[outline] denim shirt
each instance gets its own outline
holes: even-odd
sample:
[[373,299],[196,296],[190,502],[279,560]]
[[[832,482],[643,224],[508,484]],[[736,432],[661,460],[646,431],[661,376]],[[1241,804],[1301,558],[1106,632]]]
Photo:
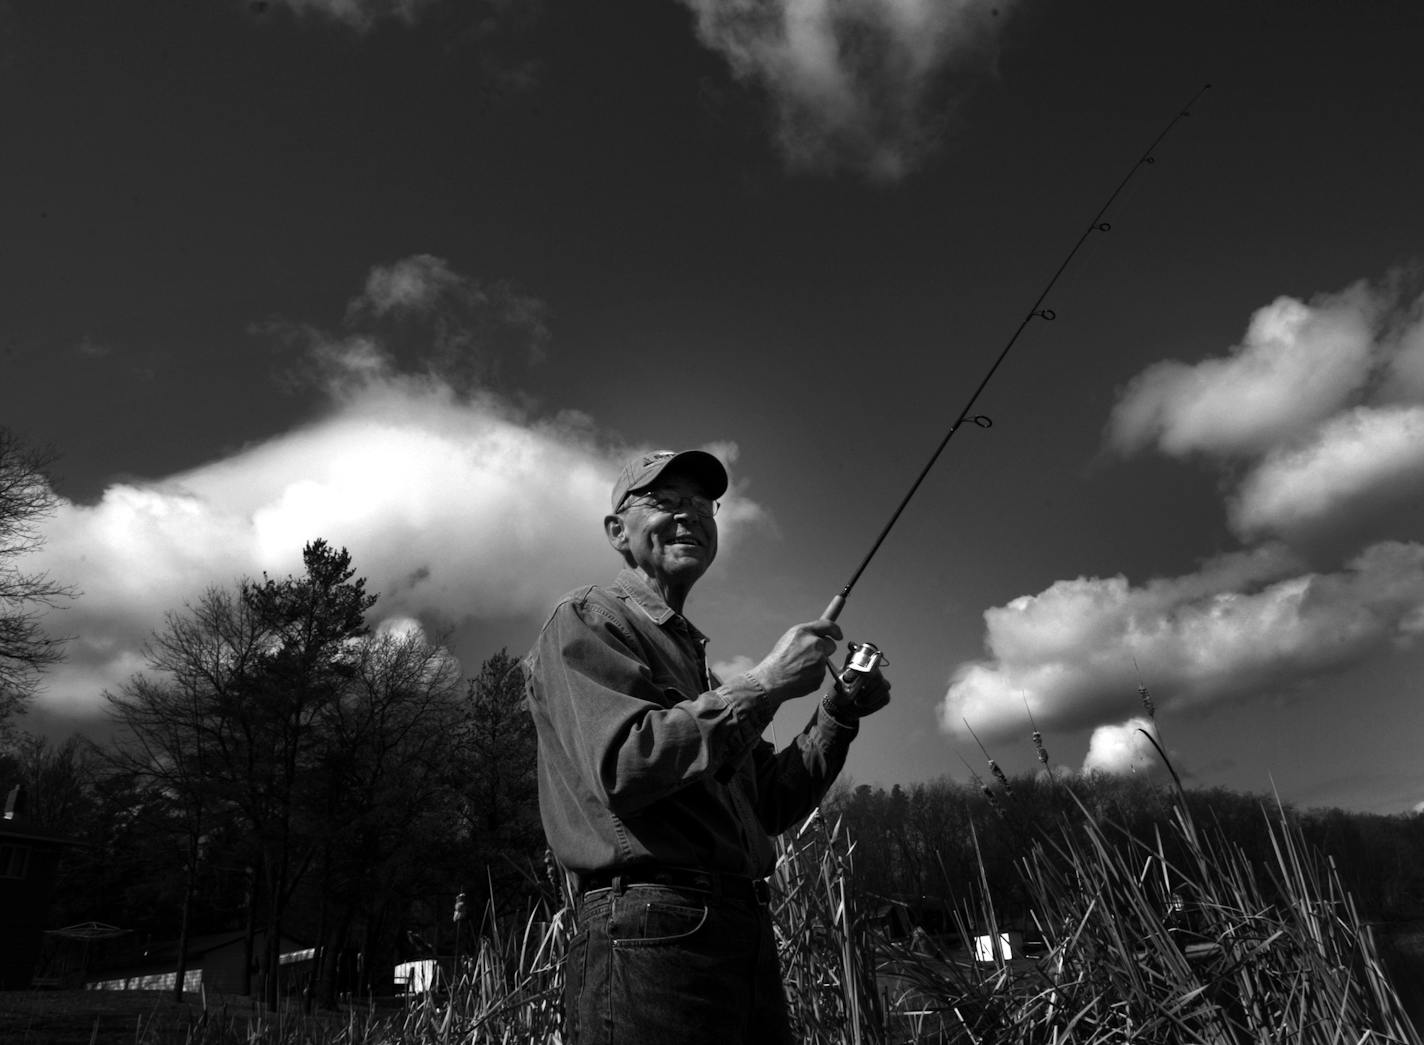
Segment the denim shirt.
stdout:
[[776,710],[758,682],[747,673],[720,684],[707,668],[705,637],[632,570],[624,568],[610,586],[586,586],[567,595],[557,604],[526,661],[529,705],[538,733],[538,776],[541,816],[549,845],[562,866],[580,876],[644,863],[761,877],[771,872],[776,857],[769,837],[787,829],[813,810],[839,772],[858,724],[844,725],[819,710],[792,743],[778,753],[760,737]]

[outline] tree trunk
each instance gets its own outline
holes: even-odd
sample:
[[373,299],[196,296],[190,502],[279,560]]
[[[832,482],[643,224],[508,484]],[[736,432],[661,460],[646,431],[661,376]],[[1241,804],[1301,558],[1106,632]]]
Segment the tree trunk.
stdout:
[[331,1003],[326,988],[327,970],[333,960],[332,953],[327,941],[330,885],[330,847],[328,842],[323,861],[322,885],[317,930],[315,941],[317,949],[311,978],[304,993],[304,1010],[310,1012],[314,1003],[329,1007]]
[[174,999],[178,1004],[183,1001],[185,979],[187,968],[187,954],[192,903],[195,890],[195,864],[197,859],[196,844],[190,851],[185,874],[185,883],[180,915],[180,928],[178,942],[174,989]]
[[338,991],[338,981],[351,919],[348,909],[326,932],[322,939],[323,955],[323,962],[319,971],[319,980],[317,986],[317,993],[319,1004],[325,1007],[334,1007]]
[[263,1001],[270,1011],[276,1012],[278,1000],[281,946],[281,922],[279,914],[274,904],[269,910],[264,943],[263,980]]
[[241,993],[250,998],[253,996],[252,973],[254,965],[256,924],[255,897],[257,872],[255,868],[247,868],[248,877],[247,908],[244,927],[243,966],[241,980]]

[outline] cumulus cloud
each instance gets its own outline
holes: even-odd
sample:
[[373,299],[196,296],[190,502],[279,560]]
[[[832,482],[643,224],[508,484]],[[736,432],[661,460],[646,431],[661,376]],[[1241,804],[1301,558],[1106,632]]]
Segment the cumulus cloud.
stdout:
[[[1388,401],[1424,402],[1424,316],[1415,315],[1402,331],[1394,345],[1393,357],[1389,363],[1381,397]],[[1416,305],[1416,313],[1424,309],[1424,299]]]
[[340,329],[332,331],[310,324],[277,318],[252,325],[251,332],[276,338],[297,353],[280,377],[291,387],[317,387],[336,398],[363,393],[373,384],[398,374],[446,387],[459,394],[479,395],[498,388],[510,399],[519,395],[515,382],[524,369],[542,363],[551,337],[547,304],[508,281],[483,281],[455,272],[444,259],[429,255],[414,255],[370,270],[362,291],[348,302]]
[[951,70],[984,70],[992,60],[1001,16],[1011,5],[1005,0],[683,0],[695,12],[699,39],[727,59],[736,77],[760,85],[773,105],[780,149],[795,168],[848,168],[884,180],[894,180],[909,171],[933,147],[948,102],[944,79]]
[[421,254],[401,259],[388,266],[374,266],[368,275],[363,292],[350,302],[347,310],[358,315],[367,311],[378,316],[393,312],[425,313],[435,308],[444,296],[470,296],[478,300],[479,292],[478,284],[454,272],[445,260],[431,255]]
[[1026,700],[1038,725],[1072,729],[1118,718],[1137,687],[1137,664],[1142,666],[1161,707],[1173,709],[1280,691],[1320,673],[1345,668],[1392,646],[1412,646],[1424,633],[1424,544],[1384,542],[1371,546],[1336,573],[1290,571],[1292,556],[1276,547],[1226,558],[1184,577],[1161,579],[1133,588],[1123,576],[1058,581],[1037,595],[1025,596],[985,612],[988,658],[959,667],[939,709],[944,731],[959,734],[965,719],[979,732],[1001,736],[1024,730]]
[[1360,283],[1338,294],[1323,296],[1308,304],[1285,296],[1254,313],[1243,340],[1226,355],[1190,365],[1175,361],[1158,362],[1133,379],[1120,398],[1109,420],[1109,441],[1114,448],[1127,453],[1151,445],[1174,457],[1198,453],[1223,456],[1256,455],[1306,432],[1335,411],[1367,381],[1374,356],[1374,334],[1380,306],[1375,293]]
[[[1174,457],[1202,456],[1222,467],[1227,518],[1247,549],[1209,561],[1195,573],[1133,585],[1123,576],[1059,580],[1042,591],[985,611],[987,657],[956,669],[939,711],[943,730],[956,734],[963,719],[991,734],[1023,731],[1025,699],[1039,723],[1074,729],[1118,720],[1137,687],[1139,664],[1164,708],[1173,710],[1288,691],[1310,679],[1419,642],[1424,627],[1424,518],[1414,507],[1424,495],[1424,297],[1417,293],[1418,273],[1398,270],[1373,283],[1362,282],[1306,302],[1284,296],[1253,314],[1244,339],[1227,354],[1194,364],[1166,361],[1147,368],[1125,387],[1107,425],[1107,441],[1120,452],[1154,449]],[[1123,760],[1123,726],[1095,734],[1089,765]]]
[[1082,773],[1101,773],[1118,776],[1131,775],[1157,776],[1164,775],[1166,771],[1159,754],[1146,734],[1156,737],[1155,726],[1147,717],[1134,717],[1121,724],[1100,726],[1093,731],[1082,767]]
[[1424,487],[1424,405],[1383,407],[1357,407],[1326,422],[1304,444],[1271,452],[1245,477],[1227,505],[1232,529],[1246,538],[1267,534],[1298,536],[1346,516],[1374,515],[1388,506],[1415,499]]
[[501,377],[510,363],[538,363],[543,359],[550,338],[547,304],[507,281],[483,281],[456,273],[443,258],[422,254],[401,259],[388,266],[376,266],[370,271],[363,291],[347,304],[345,323],[347,330],[377,336],[383,351],[399,364],[402,351],[415,357],[421,367],[460,390],[489,385]]
[[[1255,313],[1242,342],[1227,355],[1191,364],[1168,360],[1148,367],[1124,388],[1108,422],[1107,441],[1120,452],[1152,448],[1172,456],[1206,455],[1222,462],[1228,487],[1227,518],[1243,541],[1274,537],[1308,546],[1336,534],[1359,542],[1374,520],[1424,492],[1424,296],[1416,295],[1417,275],[1398,270],[1373,283],[1358,282],[1342,291],[1318,296],[1307,303],[1285,296]],[[1372,535],[1414,538],[1418,528]]]
[[[421,619],[450,625],[467,619],[541,615],[573,579],[607,576],[617,564],[598,527],[617,468],[636,450],[607,439],[581,414],[538,417],[489,392],[458,388],[426,367],[401,364],[373,334],[325,337],[306,331],[334,395],[327,416],[226,457],[153,482],[114,484],[93,505],[61,501],[35,565],[82,589],[84,595],[52,622],[52,631],[75,635],[64,664],[49,675],[44,703],[72,710],[96,707],[99,695],[144,666],[139,648],[167,611],[180,609],[210,585],[232,585],[239,577],[300,572],[302,545],[318,537],[351,550],[357,570],[382,597],[375,610],[399,634]],[[755,503],[732,493],[719,517],[724,555],[761,511]],[[396,278],[376,284],[391,292],[380,301],[408,301],[420,296]],[[735,443],[711,447],[728,461],[736,459]],[[372,274],[413,272],[399,265]]]

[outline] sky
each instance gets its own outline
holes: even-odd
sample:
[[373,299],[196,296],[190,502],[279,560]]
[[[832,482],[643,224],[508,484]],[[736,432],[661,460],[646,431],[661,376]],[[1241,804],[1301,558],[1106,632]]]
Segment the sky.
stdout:
[[[746,669],[841,589],[1009,339],[1023,330],[969,412],[993,423],[961,427],[860,579],[839,620],[848,638],[884,648],[894,701],[864,725],[844,771],[850,781],[888,786],[985,771],[983,747],[1009,772],[1033,770],[1036,727],[1057,771],[1159,772],[1141,740],[1147,686],[1158,736],[1189,784],[1277,794],[1296,805],[1404,814],[1424,803],[1424,386],[1424,62],[1424,8],[1411,0],[1161,0],[767,0],[289,0],[144,3],[0,2],[0,242],[0,423],[59,454],[45,548],[26,561],[80,592],[46,626],[71,639],[24,723],[52,735],[104,731],[104,695],[144,668],[144,639],[209,586],[298,571],[303,543],[319,537],[349,549],[378,600],[373,615],[442,636],[471,675],[496,650],[526,651],[559,594],[617,572],[600,524],[620,461],[645,448],[710,448],[729,464],[719,559],[686,604],[723,672]],[[781,743],[810,716],[809,700],[785,705],[774,726]]]

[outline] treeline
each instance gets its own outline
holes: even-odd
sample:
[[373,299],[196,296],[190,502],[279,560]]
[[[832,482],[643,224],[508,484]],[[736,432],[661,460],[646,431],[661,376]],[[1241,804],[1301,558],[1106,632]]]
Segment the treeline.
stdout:
[[[308,987],[320,1002],[342,991],[380,990],[396,961],[460,949],[452,916],[456,894],[465,893],[464,944],[468,948],[486,912],[523,917],[537,898],[560,904],[538,820],[534,737],[518,659],[500,650],[467,678],[436,637],[415,628],[373,631],[368,619],[376,602],[345,552],[318,540],[305,547],[301,575],[244,580],[229,588],[213,588],[167,618],[146,647],[147,669],[106,697],[114,734],[102,743],[75,738],[58,745],[14,731],[0,743],[0,784],[25,786],[30,821],[79,842],[63,860],[50,925],[105,921],[131,931],[123,944],[140,953],[148,943],[240,930],[251,945],[248,991],[276,1000],[281,939],[286,934],[317,948],[318,966]],[[874,907],[899,907],[909,923],[952,928],[952,912],[977,909],[983,882],[1006,921],[1029,917],[1019,865],[1033,840],[1053,837],[1085,814],[1128,846],[1160,838],[1173,813],[1174,793],[1145,779],[1042,775],[970,785],[943,778],[906,787],[844,786],[825,805],[854,841],[855,890]],[[1424,917],[1424,816],[1283,810],[1307,841],[1332,858],[1367,919],[1402,920]],[[1270,798],[1217,790],[1187,792],[1195,821],[1213,826],[1258,868],[1274,863],[1265,820],[1283,813]]]
[[[1085,814],[1125,845],[1163,845],[1169,860],[1176,858],[1171,834],[1162,828],[1174,819],[1175,791],[1150,779],[1101,775],[1050,778],[1042,772],[987,786],[942,778],[906,787],[881,788],[864,785],[841,788],[829,796],[828,811],[853,838],[856,888],[865,897],[903,905],[913,922],[930,926],[960,910],[976,910],[985,880],[997,909],[1009,919],[1028,917],[1023,881],[1016,869],[1033,840],[1058,837],[1067,824],[1081,823]],[[1185,802],[1197,823],[1214,827],[1258,869],[1276,864],[1266,820],[1283,816],[1299,828],[1306,842],[1331,858],[1365,918],[1396,922],[1424,917],[1424,816],[1412,814],[1385,816],[1330,809],[1299,810],[1278,805],[1274,798],[1219,789],[1185,791]]]
[[75,738],[58,745],[18,733],[0,755],[0,782],[25,786],[28,820],[79,842],[63,859],[51,925],[101,921],[129,929],[128,947],[242,929],[250,946],[248,991],[275,1002],[283,934],[318,948],[318,966],[308,987],[318,1000],[330,1001],[339,990],[380,990],[395,961],[458,949],[452,916],[456,894],[466,893],[464,933],[475,932],[486,909],[520,915],[540,893],[554,894],[545,869],[534,772],[535,744],[518,659],[500,650],[467,679],[439,642],[414,629],[373,632],[367,619],[376,599],[356,575],[349,554],[318,540],[304,548],[302,575],[209,589],[196,602],[168,615],[145,649],[149,668],[106,697],[114,733],[104,744]]

